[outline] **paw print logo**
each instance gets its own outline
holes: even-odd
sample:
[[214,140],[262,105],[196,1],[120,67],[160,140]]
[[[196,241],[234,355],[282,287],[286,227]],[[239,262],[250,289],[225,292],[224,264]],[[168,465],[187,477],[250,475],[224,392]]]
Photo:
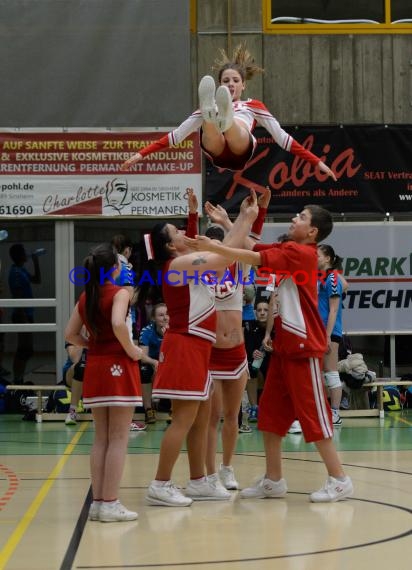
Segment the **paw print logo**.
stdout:
[[112,376],[116,376],[117,377],[122,375],[123,373],[123,371],[120,365],[116,364],[114,364],[110,369]]

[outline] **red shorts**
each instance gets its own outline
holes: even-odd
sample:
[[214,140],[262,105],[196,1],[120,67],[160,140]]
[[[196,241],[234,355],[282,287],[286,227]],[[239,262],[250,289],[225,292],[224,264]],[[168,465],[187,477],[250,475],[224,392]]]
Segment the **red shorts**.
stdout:
[[239,171],[243,170],[251,159],[257,146],[257,142],[254,136],[250,133],[250,144],[246,152],[241,155],[234,154],[230,149],[226,141],[225,142],[225,147],[222,153],[217,156],[212,155],[201,145],[202,150],[216,167],[227,169],[234,171]]
[[132,360],[126,355],[99,355],[88,354],[87,361],[84,373],[83,390],[83,403],[85,408],[101,407],[106,406],[127,406],[134,407],[142,404],[140,377],[138,363]]
[[175,333],[168,331],[163,340],[159,357],[159,363],[153,384],[152,397],[185,400],[208,400],[212,381],[209,371],[209,363],[212,346],[212,342],[193,335]]
[[285,436],[292,422],[296,419],[300,421],[306,442],[314,442],[333,437],[333,430],[331,409],[326,396],[323,379],[321,359],[315,357],[296,359],[289,359],[274,353],[271,357],[262,394],[259,403],[258,426],[259,430],[278,434],[280,436]]
[[235,347],[229,348],[219,348],[213,347],[212,350],[209,367],[213,380],[234,380],[239,379],[248,368],[248,363],[244,343]]

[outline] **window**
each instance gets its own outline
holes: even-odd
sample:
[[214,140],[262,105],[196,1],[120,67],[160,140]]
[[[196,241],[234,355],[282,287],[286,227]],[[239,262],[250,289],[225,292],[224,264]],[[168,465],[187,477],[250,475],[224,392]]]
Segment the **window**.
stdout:
[[412,33],[412,0],[272,0],[264,0],[264,28],[266,32],[291,34],[330,33]]

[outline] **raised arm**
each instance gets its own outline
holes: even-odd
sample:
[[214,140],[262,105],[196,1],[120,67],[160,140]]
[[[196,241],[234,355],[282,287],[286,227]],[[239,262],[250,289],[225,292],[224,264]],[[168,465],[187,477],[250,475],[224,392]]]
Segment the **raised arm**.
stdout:
[[[197,236],[196,239],[185,238],[185,242],[193,249],[197,249],[199,251],[214,253],[218,255],[211,261],[209,257],[205,257],[205,260],[208,259],[210,264],[215,261],[216,267],[209,267],[212,269],[216,269],[225,268],[228,262],[230,263],[237,260],[250,265],[260,265],[261,259],[260,253],[244,249],[229,247],[215,240],[212,240],[205,236]],[[183,259],[182,257],[173,260],[172,264]],[[205,261],[201,263],[196,260],[196,265],[204,265]],[[196,254],[188,254],[191,256]]]

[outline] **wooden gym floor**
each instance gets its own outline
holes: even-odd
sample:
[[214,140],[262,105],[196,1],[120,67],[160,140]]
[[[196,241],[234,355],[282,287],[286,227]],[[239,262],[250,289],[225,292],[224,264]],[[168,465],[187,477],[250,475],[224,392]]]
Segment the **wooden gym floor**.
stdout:
[[[301,435],[287,435],[284,444],[284,473],[289,489],[287,498],[274,500],[241,500],[234,491],[231,502],[198,502],[187,508],[150,507],[144,504],[145,489],[155,472],[159,445],[167,423],[158,422],[143,432],[131,432],[128,457],[123,478],[120,498],[128,508],[139,511],[139,521],[127,523],[101,523],[87,521],[90,492],[88,455],[93,437],[93,422],[80,422],[76,426],[66,427],[63,422],[26,423],[17,415],[0,415],[0,568],[9,570],[120,569],[279,570],[340,570],[344,568],[382,570],[392,566],[398,570],[410,570],[412,557],[412,411],[386,413],[384,418],[345,418],[343,427],[336,430],[334,438],[347,472],[353,479],[355,491],[354,499],[334,504],[310,504],[307,493],[320,487],[325,479],[325,470],[313,446],[305,444]],[[240,434],[234,464],[237,477],[242,486],[247,486],[264,471],[262,438],[255,428],[251,434]],[[184,486],[187,480],[187,460],[183,451],[173,476],[177,484]]]

